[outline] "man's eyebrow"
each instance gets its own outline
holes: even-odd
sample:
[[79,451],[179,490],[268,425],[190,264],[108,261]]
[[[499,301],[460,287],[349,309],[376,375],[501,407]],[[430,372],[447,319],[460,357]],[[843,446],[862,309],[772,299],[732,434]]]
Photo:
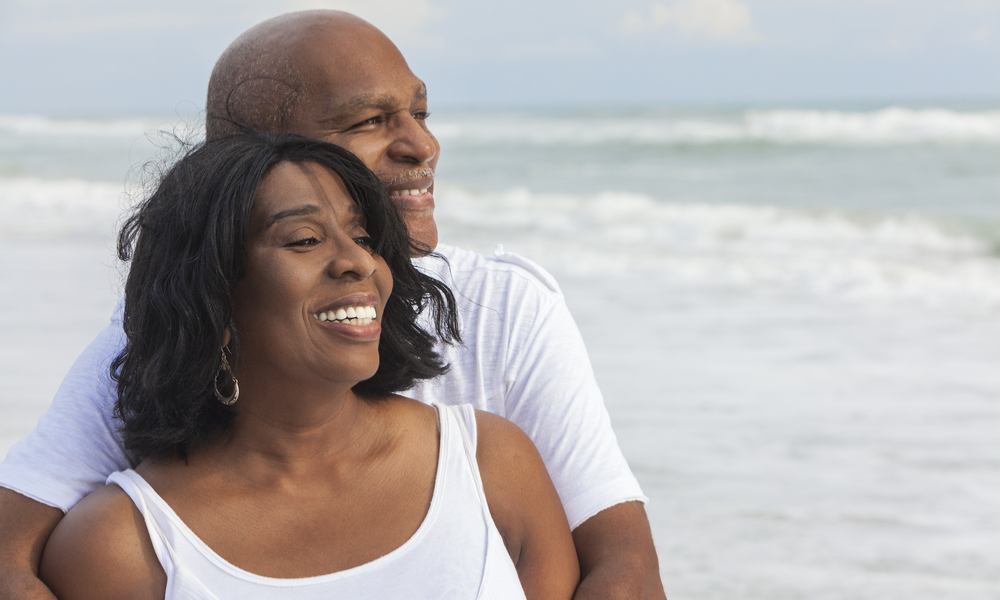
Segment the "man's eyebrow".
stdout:
[[319,212],[319,207],[315,205],[307,205],[279,212],[269,217],[265,225],[265,230],[269,228],[278,221],[287,218],[312,214]]
[[327,123],[337,123],[354,117],[359,113],[370,109],[385,110],[396,106],[396,99],[390,94],[380,94],[371,93],[357,95],[345,103],[338,106],[327,116],[321,119],[320,122]]
[[[332,110],[328,116],[319,120],[323,123],[337,123],[355,117],[358,113],[368,110],[379,110],[388,111],[394,109],[399,103],[397,97],[388,93],[364,93],[356,96]],[[421,81],[411,102],[418,102],[427,98],[426,85]]]

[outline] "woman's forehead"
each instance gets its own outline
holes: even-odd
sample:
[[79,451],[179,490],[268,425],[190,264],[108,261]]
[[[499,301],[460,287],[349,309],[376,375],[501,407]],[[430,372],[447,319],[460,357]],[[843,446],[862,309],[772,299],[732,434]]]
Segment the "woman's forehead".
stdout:
[[263,180],[257,192],[254,210],[255,216],[266,220],[268,226],[278,215],[289,211],[308,212],[331,210],[336,214],[344,213],[357,214],[361,212],[347,190],[340,176],[328,168],[313,162],[282,162],[275,166]]

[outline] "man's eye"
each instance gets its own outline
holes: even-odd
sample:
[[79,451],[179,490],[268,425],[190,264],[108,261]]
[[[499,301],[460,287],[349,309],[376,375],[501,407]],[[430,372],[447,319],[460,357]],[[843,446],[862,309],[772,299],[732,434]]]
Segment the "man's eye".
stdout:
[[412,114],[413,118],[417,120],[425,120],[431,116],[431,113],[428,111],[419,111]]
[[376,125],[384,122],[384,117],[380,116],[376,116],[365,120],[356,124],[351,128],[362,128]]
[[318,239],[314,237],[307,237],[292,242],[286,245],[292,247],[306,247],[313,246],[319,243]]

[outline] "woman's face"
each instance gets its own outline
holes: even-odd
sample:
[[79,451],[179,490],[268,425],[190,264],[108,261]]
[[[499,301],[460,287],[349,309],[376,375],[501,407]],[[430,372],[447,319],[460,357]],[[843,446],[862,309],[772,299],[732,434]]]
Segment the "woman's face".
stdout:
[[241,382],[246,376],[260,381],[309,383],[316,380],[352,385],[372,376],[379,366],[378,346],[383,308],[392,288],[392,277],[384,260],[372,252],[372,242],[365,229],[365,219],[334,172],[315,163],[282,163],[274,167],[258,189],[250,224],[246,273],[234,291],[234,323],[241,340],[241,360],[236,369]]

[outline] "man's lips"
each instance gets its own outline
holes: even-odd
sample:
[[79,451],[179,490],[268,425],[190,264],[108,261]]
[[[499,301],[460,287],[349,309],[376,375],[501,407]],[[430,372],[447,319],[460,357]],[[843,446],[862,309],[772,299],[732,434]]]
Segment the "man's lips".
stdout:
[[421,178],[398,183],[389,187],[390,198],[400,210],[430,210],[434,209],[433,186],[433,178]]

